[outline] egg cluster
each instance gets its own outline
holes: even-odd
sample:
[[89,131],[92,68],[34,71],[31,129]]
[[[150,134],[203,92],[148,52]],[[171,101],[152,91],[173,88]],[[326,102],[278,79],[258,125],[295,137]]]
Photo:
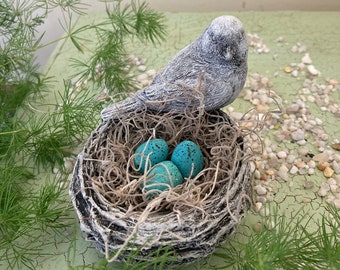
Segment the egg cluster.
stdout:
[[[152,139],[139,145],[135,151],[134,156],[134,167],[141,173],[147,173],[145,182],[141,186],[144,192],[147,192],[150,198],[159,193],[170,188],[173,188],[183,183],[184,178],[194,178],[203,168],[204,164],[204,160],[202,152],[197,144],[189,140],[183,141],[176,146],[171,156],[171,160],[167,160],[169,153],[169,148],[165,140],[161,139]],[[151,190],[155,192],[150,193]]]

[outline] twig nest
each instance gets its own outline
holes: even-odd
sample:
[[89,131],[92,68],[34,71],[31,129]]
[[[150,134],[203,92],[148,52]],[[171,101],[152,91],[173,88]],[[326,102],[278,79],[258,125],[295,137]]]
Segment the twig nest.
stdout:
[[[150,260],[152,256],[158,256],[155,250],[167,248],[174,252],[173,257],[176,264],[191,262],[199,258],[206,257],[214,251],[217,245],[223,241],[231,234],[250,206],[250,155],[243,142],[244,133],[220,110],[209,112],[157,113],[142,111],[123,116],[119,119],[112,119],[99,125],[92,133],[82,152],[78,156],[70,186],[70,194],[80,222],[81,229],[100,251],[106,254],[108,260],[126,261],[127,257],[133,254],[135,261]],[[194,176],[185,176],[181,184],[166,189],[156,196],[152,196],[143,190],[153,167],[140,172],[134,165],[136,148],[143,143],[156,138],[164,139],[169,147],[168,160],[170,160],[176,146],[185,141],[192,141],[201,149],[203,157],[203,168]]]

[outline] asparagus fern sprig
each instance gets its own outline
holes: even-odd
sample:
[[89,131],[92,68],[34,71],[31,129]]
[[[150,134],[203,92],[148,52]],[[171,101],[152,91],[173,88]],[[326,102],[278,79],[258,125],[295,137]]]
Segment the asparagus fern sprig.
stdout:
[[[95,66],[100,65],[104,68],[103,73],[96,84],[100,90],[100,85],[113,85],[113,89],[127,90],[131,84],[123,67],[122,56],[126,55],[125,44],[126,38],[138,37],[146,42],[161,40],[164,34],[164,27],[161,16],[149,10],[146,4],[139,5],[135,2],[127,5],[126,13],[120,22],[116,20],[124,9],[119,1],[114,1],[112,10],[107,10],[108,19],[98,24],[76,27],[74,17],[86,15],[80,0],[54,0],[48,1],[2,0],[0,4],[0,269],[35,269],[37,265],[37,258],[46,255],[45,247],[53,242],[55,237],[76,221],[69,218],[71,205],[66,191],[60,183],[68,178],[68,173],[57,176],[50,173],[53,169],[63,167],[64,157],[77,154],[77,149],[99,122],[99,115],[102,105],[97,98],[99,91],[93,91],[93,87],[86,85],[79,91],[69,82],[69,78],[49,78],[41,72],[42,68],[36,61],[36,52],[41,48],[62,40],[68,40],[81,52],[85,52],[90,55],[90,59],[80,74],[95,73]],[[54,41],[43,42],[43,34],[38,34],[37,29],[45,22],[51,11],[57,8],[61,10],[60,22],[66,34]],[[82,36],[93,30],[98,34],[99,41],[95,49],[85,51],[87,42]],[[46,104],[45,96],[51,88],[56,94],[55,103]],[[60,80],[64,81],[64,87],[57,89],[56,84]],[[118,42],[114,40],[118,35],[122,35]]]

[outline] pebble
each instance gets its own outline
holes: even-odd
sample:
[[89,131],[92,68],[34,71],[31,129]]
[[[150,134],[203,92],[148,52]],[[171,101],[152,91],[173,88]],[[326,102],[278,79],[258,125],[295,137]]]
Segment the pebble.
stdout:
[[315,173],[315,169],[313,168],[308,168],[307,173],[309,175],[313,175]]
[[340,209],[340,199],[334,199],[333,203],[336,208],[339,209]]
[[294,165],[293,165],[290,170],[289,172],[294,175],[295,174],[297,174],[299,170],[298,167],[297,167]]
[[335,177],[334,177],[336,181],[336,183],[339,187],[340,185],[340,173],[339,175],[335,175]]
[[261,185],[256,185],[254,188],[254,189],[258,195],[263,195],[267,194],[267,192],[266,188]]
[[317,168],[321,171],[324,171],[329,164],[327,163],[329,162],[320,162],[317,164]]
[[321,74],[320,71],[319,71],[312,65],[308,65],[307,68],[308,72],[312,75],[317,76]]
[[323,162],[328,162],[329,158],[329,155],[326,153],[320,153],[315,155],[314,154],[313,159],[314,161]]
[[318,192],[318,195],[322,197],[325,197],[330,189],[329,185],[326,183],[322,183]]
[[254,174],[254,178],[256,179],[260,179],[261,178],[261,174],[259,170],[255,170]]
[[329,178],[327,181],[328,184],[331,185],[336,185],[337,184],[335,179],[333,178]]
[[290,164],[294,163],[295,159],[296,161],[296,156],[291,154],[288,154],[286,160],[287,163]]
[[278,171],[278,176],[283,180],[287,181],[289,178],[288,171],[289,171],[287,167],[283,164],[282,164]]
[[310,95],[307,97],[307,100],[313,103],[315,102],[316,98],[314,96]]
[[293,70],[291,73],[291,74],[293,77],[297,77],[298,75],[298,70]]
[[315,168],[316,166],[316,165],[315,161],[311,159],[312,160],[310,160],[307,162],[307,166],[310,168]]
[[256,202],[254,205],[255,211],[259,212],[263,206],[264,205],[260,202]]
[[334,160],[333,159],[332,166],[332,167],[335,173],[339,174],[340,172],[340,162],[338,162]]
[[302,57],[301,61],[303,64],[307,64],[308,65],[312,64],[312,61],[310,57],[309,53],[307,53]]
[[146,71],[146,66],[145,65],[142,65],[138,66],[137,70],[138,68],[138,71],[142,72]]
[[300,140],[299,139],[296,143],[301,146],[306,145],[307,141],[304,139]]
[[331,147],[336,150],[339,151],[340,151],[340,143],[335,143],[337,142],[333,143],[332,143]]
[[285,159],[287,157],[287,153],[284,151],[281,151],[277,152],[277,157],[281,159]]
[[329,178],[333,176],[334,172],[335,171],[331,168],[327,166],[324,170],[323,173],[325,177]]
[[156,75],[156,71],[153,69],[151,69],[147,71],[146,74],[150,77],[154,77]]
[[256,52],[261,54],[262,53],[269,53],[270,51],[270,49],[264,44],[262,40],[256,33],[254,34],[248,33],[247,36],[249,46],[254,48]]
[[336,184],[331,184],[330,187],[331,192],[334,193],[338,192],[339,188]]
[[143,87],[145,87],[149,85],[150,83],[151,82],[147,79],[145,80],[143,80],[140,82]]
[[324,141],[327,141],[329,138],[328,134],[324,133],[321,133],[319,136],[320,139]]
[[284,72],[289,73],[290,73],[294,70],[289,66],[287,66],[284,68]]
[[148,75],[144,73],[141,74],[136,77],[137,81],[141,82],[147,80],[148,80]]
[[267,202],[267,198],[264,196],[258,196],[256,199],[256,201],[262,203],[263,204]]
[[277,157],[275,156],[271,156],[268,160],[267,165],[268,163],[268,166],[272,168],[275,168],[279,165],[279,161]]
[[300,108],[300,106],[296,103],[294,103],[292,104],[286,108],[286,113],[289,114],[294,114],[294,115],[299,112]]
[[305,139],[305,134],[303,130],[301,129],[299,129],[291,133],[291,136],[294,141],[301,141]]
[[309,153],[309,149],[306,147],[303,147],[299,148],[298,152],[301,156],[305,156]]
[[306,168],[306,163],[300,160],[297,160],[295,163],[295,164],[299,169],[304,168]]

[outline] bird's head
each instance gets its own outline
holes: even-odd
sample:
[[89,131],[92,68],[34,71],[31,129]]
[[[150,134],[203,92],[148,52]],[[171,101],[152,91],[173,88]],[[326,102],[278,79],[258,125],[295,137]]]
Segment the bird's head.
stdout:
[[236,17],[232,16],[221,16],[214,19],[199,39],[202,52],[210,61],[217,61],[220,63],[230,63],[239,66],[243,64],[247,61],[247,57],[248,45],[246,35],[242,23]]

